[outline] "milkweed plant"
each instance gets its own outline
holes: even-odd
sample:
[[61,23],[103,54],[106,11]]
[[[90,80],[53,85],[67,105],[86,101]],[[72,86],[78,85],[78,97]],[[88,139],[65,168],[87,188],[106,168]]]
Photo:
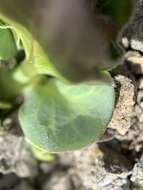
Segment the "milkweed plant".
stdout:
[[[54,66],[42,47],[29,31],[22,25],[12,19],[1,13],[0,14],[0,110],[5,109],[14,98],[20,95],[24,96],[24,101],[20,107],[18,113],[19,122],[26,139],[31,145],[34,151],[37,150],[36,155],[40,155],[39,152],[50,152],[54,153],[59,152],[79,149],[94,142],[105,128],[110,121],[114,107],[115,95],[112,78],[109,72],[105,70],[101,75],[109,79],[106,81],[102,80],[86,81],[74,83],[66,79]],[[24,53],[23,59],[19,60],[16,56],[22,49]],[[115,17],[117,16],[117,11],[112,6],[112,11]],[[11,66],[3,65],[8,62],[12,63]],[[119,15],[122,14],[123,10],[119,10]]]

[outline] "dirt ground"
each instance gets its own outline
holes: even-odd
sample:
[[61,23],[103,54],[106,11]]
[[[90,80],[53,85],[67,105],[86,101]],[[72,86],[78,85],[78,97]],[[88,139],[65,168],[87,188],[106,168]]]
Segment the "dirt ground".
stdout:
[[136,6],[135,13],[129,24],[124,28],[122,36],[122,44],[126,50],[125,54],[124,63],[117,68],[111,73],[115,81],[116,97],[116,104],[112,119],[106,130],[101,136],[97,142],[79,151],[57,154],[53,160],[48,162],[43,162],[35,160],[20,130],[16,113],[14,113],[4,121],[4,123],[0,131],[0,190],[142,190],[143,188],[143,10],[143,0],[136,0]]

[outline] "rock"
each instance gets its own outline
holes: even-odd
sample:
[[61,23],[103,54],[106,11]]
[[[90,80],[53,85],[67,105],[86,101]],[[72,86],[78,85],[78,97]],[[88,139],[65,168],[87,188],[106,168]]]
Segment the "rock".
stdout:
[[0,172],[3,174],[14,173],[20,177],[29,177],[36,176],[37,174],[37,166],[36,168],[37,163],[28,149],[28,148],[25,141],[24,141],[23,137],[21,137],[14,135],[6,133],[1,133],[0,136],[0,159]]
[[143,57],[139,52],[133,51],[128,51],[125,55],[124,57],[126,61],[128,61],[130,64],[131,62],[130,67],[132,72],[137,75],[143,74]]
[[123,39],[125,39],[126,39],[126,43],[125,42],[124,44],[124,40],[122,40],[123,43],[122,43],[125,48],[126,48],[126,44],[129,44],[128,46],[130,46],[132,50],[136,50],[142,52],[143,52],[143,21],[142,23],[143,17],[143,0],[136,0],[135,6],[135,10],[132,18],[128,25],[125,27],[122,33]]
[[66,175],[63,173],[64,174],[60,173],[55,173],[54,176],[52,176],[50,180],[46,182],[43,186],[43,190],[73,190],[72,187],[72,185],[68,176],[69,175]]
[[142,53],[143,49],[143,41],[135,40],[136,39],[131,39],[130,44],[132,49],[139,51],[141,51]]
[[140,104],[140,108],[143,109],[143,90],[139,90],[138,93],[137,98],[137,102],[139,106]]
[[143,78],[141,77],[138,82],[138,88],[139,90],[143,90]]
[[96,144],[93,145],[86,148],[81,151],[77,151],[74,153],[75,159],[75,165],[74,172],[71,173],[75,176],[79,176],[80,179],[84,187],[83,189],[104,190],[113,190],[111,189],[118,190],[123,190],[121,189],[129,190],[129,184],[128,177],[130,173],[130,164],[126,159],[126,158],[118,153],[114,152],[114,154],[111,150],[107,149],[108,154],[104,154],[99,148]]
[[1,174],[0,177],[0,190],[6,190],[4,189],[8,190],[14,187],[18,184],[20,180],[19,179],[15,174],[11,173],[10,174],[4,175]]
[[117,85],[117,90],[116,88],[117,94],[119,90],[119,95],[117,99],[117,103],[116,103],[112,118],[108,126],[108,128],[111,128],[117,130],[118,133],[122,135],[124,135],[129,129],[131,125],[131,119],[133,115],[134,103],[135,105],[134,99],[134,95],[135,91],[134,86],[131,80],[128,78],[122,75],[117,75],[115,78],[115,82]]
[[138,189],[143,189],[143,160],[139,160],[135,165],[132,172],[131,181],[135,184],[133,185],[138,186]]
[[11,190],[34,190],[34,189],[28,182],[24,181],[23,181],[20,183],[15,187],[10,189]]
[[124,48],[127,49],[128,49],[130,45],[129,41],[127,37],[123,37],[121,40],[121,42]]

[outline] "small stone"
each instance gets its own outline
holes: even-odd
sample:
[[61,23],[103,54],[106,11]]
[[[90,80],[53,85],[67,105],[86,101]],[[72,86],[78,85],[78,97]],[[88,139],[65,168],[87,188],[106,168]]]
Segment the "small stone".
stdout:
[[131,167],[130,162],[123,156],[107,147],[105,152],[102,152],[96,144],[87,147],[82,150],[74,152],[75,160],[74,166],[75,166],[76,175],[78,176],[82,183],[84,187],[83,189],[93,189],[98,190],[96,189],[103,190],[112,190],[110,189],[121,190],[124,186],[124,189],[129,190],[129,186],[128,179],[129,171]]
[[70,181],[68,175],[65,176],[61,173],[55,173],[51,178],[51,179],[46,182],[43,186],[43,190],[72,190],[72,186]]
[[139,121],[142,122],[143,122],[143,115],[142,113],[139,117]]
[[143,189],[143,160],[141,160],[137,163],[136,163],[133,169],[131,179],[132,182],[139,187],[141,187],[138,189]]
[[[134,98],[134,86],[131,80],[125,76],[119,75],[115,77],[115,81],[120,84],[120,86],[119,93],[120,93],[118,98],[117,103],[115,106],[115,107],[112,118],[108,126],[108,128],[111,128],[117,130],[118,133],[122,135],[123,135],[127,132],[131,125],[131,119],[133,115],[134,103],[135,105]],[[118,88],[117,91],[118,93]]]
[[141,78],[138,82],[138,89],[141,90],[142,89],[143,91],[143,78]]
[[129,48],[130,43],[129,42],[128,38],[127,37],[123,37],[121,41],[123,46],[125,47],[123,48],[127,48],[125,49]]
[[131,69],[134,74],[142,74],[143,72],[143,56],[138,52],[134,51],[130,51],[126,53],[124,57],[126,61],[127,61],[131,63],[130,67],[131,65]]
[[143,101],[143,90],[139,90],[137,96],[137,103],[140,105]]
[[143,41],[135,40],[136,39],[131,39],[131,48],[135,50],[143,52]]
[[57,162],[41,162],[40,164],[40,168],[44,174],[46,174],[52,172],[54,170],[56,163]]
[[34,190],[34,189],[28,182],[24,181],[21,182],[21,183],[16,186],[17,187],[10,189],[13,190]]
[[143,112],[143,111],[139,105],[137,104],[136,103],[134,110],[136,114],[136,115],[140,116]]
[[31,153],[28,148],[26,143],[23,138],[24,137],[15,136],[17,135],[7,134],[4,133],[0,135],[0,173],[4,174],[15,173],[17,176],[22,177],[32,177],[37,175],[37,164],[36,160],[32,157]]

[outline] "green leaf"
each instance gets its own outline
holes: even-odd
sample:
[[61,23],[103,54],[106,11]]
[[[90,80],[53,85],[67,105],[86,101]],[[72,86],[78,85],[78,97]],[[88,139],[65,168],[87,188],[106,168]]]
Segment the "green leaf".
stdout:
[[8,70],[10,69],[4,68],[6,69],[1,68],[0,71],[0,99],[2,100],[6,100],[14,97],[18,95],[23,92],[25,88],[37,75],[41,74],[45,74],[57,77],[62,78],[62,77],[56,70],[50,62],[48,58],[38,43],[34,40],[32,35],[22,26],[18,24],[12,20],[6,17],[0,13],[0,59],[6,60],[14,58],[16,54],[18,49],[22,47],[24,50],[26,55],[24,60],[18,67]]
[[12,78],[13,71],[11,70],[9,70],[5,68],[1,69],[0,70],[0,99],[1,101],[5,101],[10,100],[10,99],[15,97],[19,95],[24,87],[24,85],[22,85]]
[[51,79],[36,86],[33,90],[29,92],[27,96],[24,104],[20,110],[19,117],[22,128],[26,137],[31,144],[43,150],[51,152],[57,152],[61,151],[78,149],[93,142],[99,135],[104,128],[105,128],[111,117],[114,104],[114,90],[111,84],[103,82],[86,83],[76,84],[78,85],[68,84],[64,83],[55,79]]
[[[9,19],[0,13],[0,18],[6,25],[10,27],[15,40],[16,45],[19,44],[24,48],[26,56],[22,64],[18,66],[16,71],[10,72],[9,80],[13,76],[14,80],[27,84],[27,81],[30,85],[25,89],[29,90],[25,96],[25,102],[21,108],[19,114],[19,119],[26,138],[34,147],[39,149],[42,151],[55,152],[78,149],[93,142],[107,125],[111,117],[114,104],[114,90],[110,81],[105,82],[107,75],[102,76],[100,81],[87,82],[74,85],[67,82],[55,68],[41,47],[29,32],[22,26]],[[39,83],[39,75],[44,75],[53,76],[49,80],[47,79]],[[16,90],[12,87],[15,86],[9,83],[14,95],[15,95],[20,86],[16,86]],[[4,87],[8,88],[5,84]]]
[[0,22],[0,60],[8,60],[12,58],[14,58],[15,54],[16,56],[17,50],[17,49],[13,35],[11,31],[7,26]]
[[34,77],[37,75],[41,74],[45,74],[63,79],[64,80],[63,78],[56,69],[50,61],[48,57],[45,53],[41,47],[33,37],[32,35],[26,28],[12,20],[0,13],[0,18],[5,24],[5,25],[9,27],[15,38],[15,43],[17,44],[21,43],[26,55],[24,61],[21,65],[17,70],[17,72],[15,72],[15,78],[21,82],[25,82],[29,81]]
[[31,146],[31,148],[32,152],[36,159],[40,160],[41,161],[53,161],[54,159],[54,155],[49,153],[50,152],[44,151],[43,151],[34,146]]

